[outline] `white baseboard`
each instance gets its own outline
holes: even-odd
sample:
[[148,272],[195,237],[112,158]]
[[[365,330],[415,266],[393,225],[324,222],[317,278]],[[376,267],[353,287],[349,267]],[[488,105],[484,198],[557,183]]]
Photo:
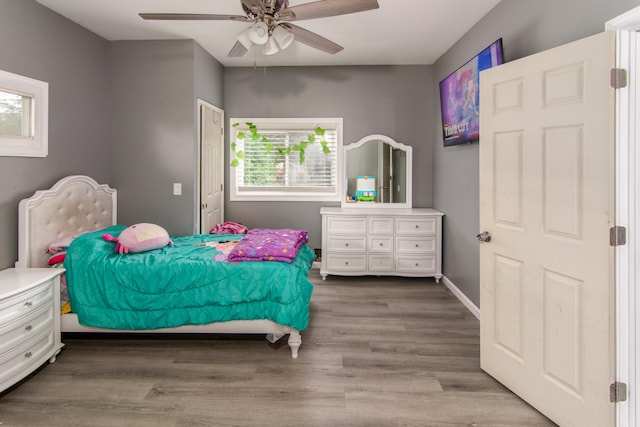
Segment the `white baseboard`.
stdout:
[[478,319],[480,319],[480,309],[463,293],[459,289],[454,283],[445,276],[443,276],[442,281],[447,288],[454,294],[473,315]]

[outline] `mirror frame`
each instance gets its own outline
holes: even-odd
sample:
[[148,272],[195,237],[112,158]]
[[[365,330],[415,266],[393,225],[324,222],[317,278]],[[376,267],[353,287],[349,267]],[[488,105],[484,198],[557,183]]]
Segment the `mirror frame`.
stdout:
[[369,142],[376,141],[381,141],[390,145],[394,148],[402,150],[406,153],[406,203],[375,203],[370,202],[352,203],[346,201],[347,186],[345,185],[342,193],[341,207],[348,208],[382,208],[387,209],[392,208],[396,209],[403,208],[412,208],[412,147],[398,142],[387,136],[379,134],[374,134],[363,137],[357,142],[343,146],[343,179],[347,180],[348,160],[348,155],[350,150],[358,148]]

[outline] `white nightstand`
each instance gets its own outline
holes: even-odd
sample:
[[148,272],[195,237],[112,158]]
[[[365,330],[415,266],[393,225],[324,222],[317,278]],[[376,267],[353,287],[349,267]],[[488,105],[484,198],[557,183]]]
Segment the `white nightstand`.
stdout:
[[0,392],[21,380],[47,361],[53,363],[64,344],[61,343],[60,317],[60,274],[65,270],[49,268],[12,268],[0,271]]

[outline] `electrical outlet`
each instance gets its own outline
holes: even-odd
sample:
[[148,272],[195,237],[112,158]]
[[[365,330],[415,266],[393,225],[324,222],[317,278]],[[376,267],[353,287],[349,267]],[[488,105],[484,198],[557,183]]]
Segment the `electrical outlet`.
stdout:
[[182,194],[182,184],[180,183],[174,183],[173,186],[173,195],[174,195],[178,196]]

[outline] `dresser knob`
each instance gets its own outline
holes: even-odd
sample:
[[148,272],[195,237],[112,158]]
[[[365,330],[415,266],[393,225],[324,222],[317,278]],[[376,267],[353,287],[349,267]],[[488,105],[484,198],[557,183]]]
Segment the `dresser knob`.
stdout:
[[350,245],[347,243],[345,243],[345,247],[348,247]]
[[345,261],[345,265],[349,266],[347,265],[349,265],[348,261]]
[[28,301],[24,303],[24,306],[26,307],[30,307],[34,304],[30,301]]
[[33,354],[29,351],[30,352],[25,353],[24,357],[26,358],[30,358],[32,355]]
[[418,267],[419,267],[419,263],[415,263],[415,266]]
[[33,329],[32,326],[33,325],[27,325],[25,328],[26,331],[31,331]]
[[383,245],[383,243],[380,243],[379,246],[382,247]]
[[419,227],[419,225],[416,224],[415,227],[417,230]]
[[415,246],[417,249],[419,246],[419,244],[416,243]]

